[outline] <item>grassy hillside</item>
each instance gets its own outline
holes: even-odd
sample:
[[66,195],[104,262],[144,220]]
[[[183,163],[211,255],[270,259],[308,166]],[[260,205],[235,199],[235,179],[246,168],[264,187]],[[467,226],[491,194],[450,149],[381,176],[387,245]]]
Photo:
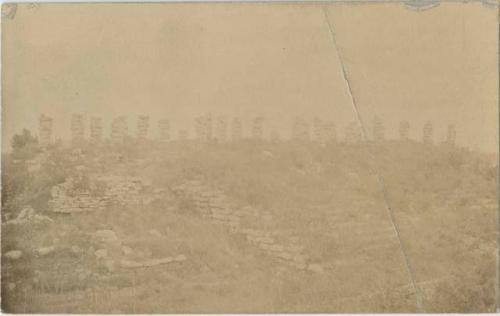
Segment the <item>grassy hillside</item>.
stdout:
[[[333,144],[325,147],[312,143],[266,143],[246,141],[236,144],[200,144],[195,142],[162,144],[142,143],[75,149],[57,147],[41,152],[3,156],[2,191],[2,271],[3,309],[10,312],[137,312],[335,312],[416,311],[416,294],[412,289],[401,246],[406,254],[427,311],[442,312],[494,311],[495,305],[497,210],[497,167],[487,156],[460,149],[401,142],[364,145]],[[269,232],[279,242],[300,247],[311,269],[295,269],[255,247],[244,233],[232,231],[201,216],[193,198],[178,194],[175,188],[195,180],[225,196],[234,210],[252,209],[258,215],[240,220],[244,228]],[[139,193],[142,203],[112,203],[104,209],[72,214],[54,213],[51,207],[51,189],[72,179],[81,179],[78,184],[93,197],[103,193],[95,180],[104,175],[136,177],[148,183]],[[132,268],[126,266],[131,262],[156,262],[171,257],[170,263]],[[31,216],[18,217],[29,205],[34,209]],[[20,258],[9,257],[14,249],[22,252]],[[394,229],[399,228],[401,245]]]

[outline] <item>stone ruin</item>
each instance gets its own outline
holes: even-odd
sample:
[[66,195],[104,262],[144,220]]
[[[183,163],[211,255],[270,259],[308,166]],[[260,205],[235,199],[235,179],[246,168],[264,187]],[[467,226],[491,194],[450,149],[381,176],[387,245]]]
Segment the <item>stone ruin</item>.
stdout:
[[46,146],[51,144],[52,142],[52,137],[53,119],[50,117],[46,116],[42,114],[39,118],[39,143],[42,147],[46,147]]
[[423,129],[423,143],[426,144],[433,144],[433,126],[431,122],[429,121],[427,121],[424,126]]
[[323,272],[323,267],[317,263],[311,263],[304,251],[305,248],[299,244],[298,238],[294,236],[289,236],[285,233],[281,233],[273,227],[276,224],[271,213],[250,206],[242,207],[238,207],[234,206],[227,196],[220,190],[211,188],[196,179],[171,188],[178,195],[193,201],[197,212],[213,224],[220,225],[229,229],[230,233],[243,235],[247,242],[257,248],[265,254],[275,259],[278,264],[284,265],[295,269],[306,270],[317,273]]
[[189,137],[188,132],[186,129],[182,129],[178,131],[178,140],[181,141],[187,141]]
[[141,196],[141,191],[147,188],[151,187],[151,184],[137,177],[127,176],[104,176],[102,177],[97,177],[96,179],[97,181],[105,183],[106,190],[104,192],[104,196],[108,201],[123,204],[140,204],[144,201]]
[[255,118],[254,118],[252,122],[252,129],[251,131],[252,139],[257,140],[263,140],[264,118],[260,116]]
[[317,141],[321,142],[323,131],[324,124],[322,120],[320,118],[316,117],[315,117],[313,121],[313,138]]
[[142,140],[146,139],[148,135],[149,125],[149,116],[144,115],[140,115],[142,116],[139,116],[137,122],[137,126],[136,135],[138,139]]
[[276,143],[280,141],[281,139],[281,137],[278,131],[273,130],[272,132],[271,130],[270,137],[270,141],[274,143]]
[[116,143],[123,142],[128,134],[128,129],[127,118],[124,116],[121,116],[114,118],[111,124],[111,140]]
[[[293,123],[291,140],[314,141],[320,144],[332,143],[337,141],[336,127],[334,121],[324,121],[316,116],[312,123],[312,136],[309,123],[305,119],[296,117]],[[207,142],[214,140],[225,143],[228,139],[228,122],[225,116],[219,116],[214,120],[210,113],[195,118],[195,133],[196,139]],[[128,135],[128,126],[126,116],[118,116],[111,123],[110,140],[116,143],[123,142]],[[85,129],[84,116],[80,114],[73,114],[71,120],[71,129],[72,141],[74,145],[81,144],[85,139]],[[39,120],[39,143],[43,148],[52,142],[52,131],[53,119],[42,114]],[[101,142],[103,137],[103,126],[101,117],[90,117],[90,142],[95,143]],[[346,126],[345,143],[357,143],[363,141],[363,134],[360,126],[355,122],[351,122]],[[240,118],[236,117],[231,120],[230,137],[231,142],[237,142],[243,139],[243,133],[242,122]],[[256,117],[252,120],[251,135],[252,139],[262,140],[264,136],[264,117]],[[145,140],[148,136],[150,121],[149,116],[142,115],[137,120],[137,138]],[[373,122],[372,137],[373,141],[378,142],[385,140],[385,128],[380,118],[375,117]],[[170,129],[170,122],[164,118],[158,121],[159,141],[167,141],[171,140]],[[433,144],[433,125],[428,120],[423,127],[423,144]],[[455,146],[456,136],[455,124],[448,125],[447,136],[443,144]],[[401,121],[399,125],[399,138],[404,141],[409,139],[409,131],[410,125],[408,121]],[[186,128],[178,131],[177,140],[182,141],[189,139],[189,132]],[[268,138],[273,142],[277,142],[281,140],[277,131],[271,131]]]
[[358,143],[362,141],[362,135],[361,128],[358,123],[354,122],[352,122],[347,125],[345,137],[345,142],[350,143]]
[[326,122],[316,117],[313,122],[313,134],[315,141],[316,141],[321,144],[325,144],[329,143],[336,142],[336,130],[335,123],[333,122]]
[[150,187],[150,184],[136,177],[116,176],[100,176],[92,177],[92,181],[81,175],[68,179],[63,183],[54,186],[51,190],[51,198],[49,205],[53,212],[62,213],[75,213],[102,210],[107,206],[114,203],[132,205],[142,203],[146,201],[141,194],[144,189]]
[[323,125],[323,134],[322,132],[323,137],[323,141],[326,143],[336,142],[337,138],[336,130],[336,126],[334,122],[325,122]]
[[90,122],[90,138],[91,142],[96,143],[101,142],[102,138],[103,130],[102,119],[99,117],[91,117]]
[[205,136],[204,134],[204,130],[203,117],[201,116],[195,118],[195,124],[194,122],[195,127],[194,128],[195,132],[195,136],[197,140],[203,140]]
[[313,121],[312,127],[313,131],[313,140],[321,144],[324,144],[328,142],[328,139],[326,127],[327,123],[326,123],[321,119],[317,117],[315,117]]
[[399,134],[400,140],[405,141],[407,141],[409,138],[409,133],[410,125],[408,121],[401,121],[400,123],[399,130]]
[[231,126],[231,139],[233,142],[237,142],[241,140],[242,138],[242,123],[240,119],[238,118],[233,118]]
[[385,129],[382,121],[379,117],[375,117],[373,123],[373,140],[376,142],[381,142],[385,140]]
[[292,131],[292,139],[298,141],[309,141],[310,139],[310,128],[308,123],[304,118],[296,117],[293,124]]
[[73,114],[72,117],[71,121],[72,143],[75,145],[81,144],[84,140],[85,126],[84,120],[84,116],[81,114]]
[[162,119],[158,121],[159,137],[160,141],[170,141],[171,137],[170,136],[170,124],[169,120],[165,119]]
[[212,139],[213,135],[213,122],[211,113],[207,113],[207,114],[200,116],[195,119],[195,129],[196,139],[200,141],[209,141]]
[[104,196],[96,197],[92,196],[88,189],[80,188],[75,184],[79,181],[72,178],[61,184],[52,187],[51,194],[52,199],[48,202],[53,212],[62,213],[73,213],[98,210],[102,210],[107,205],[107,201]]
[[227,141],[227,122],[226,117],[222,116],[218,116],[216,120],[215,133],[215,139],[219,142],[223,142]]
[[448,125],[446,142],[445,143],[449,146],[455,146],[456,138],[456,132],[455,125],[451,124],[449,125]]

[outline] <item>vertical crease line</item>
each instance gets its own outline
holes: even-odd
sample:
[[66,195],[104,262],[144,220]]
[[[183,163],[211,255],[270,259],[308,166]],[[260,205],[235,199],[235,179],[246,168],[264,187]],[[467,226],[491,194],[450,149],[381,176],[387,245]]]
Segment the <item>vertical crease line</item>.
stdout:
[[[376,175],[381,192],[383,196],[386,210],[395,233],[398,240],[400,250],[404,260],[405,266],[411,282],[411,285],[416,296],[416,303],[417,307],[420,312],[425,312],[422,303],[422,297],[421,292],[417,284],[414,271],[412,267],[408,256],[403,244],[401,237],[400,230],[391,207],[388,201],[386,188],[382,177],[375,167],[373,171],[374,171]],[[336,40],[334,31],[329,18],[326,6],[324,6],[323,11],[333,45],[337,53],[342,73],[342,77],[346,84],[348,93],[351,100],[352,109],[355,113],[358,124],[361,130],[362,141],[367,143],[367,134],[357,107],[355,98],[352,92],[352,88],[348,79],[347,74]],[[368,146],[368,152],[373,161],[375,157]]]

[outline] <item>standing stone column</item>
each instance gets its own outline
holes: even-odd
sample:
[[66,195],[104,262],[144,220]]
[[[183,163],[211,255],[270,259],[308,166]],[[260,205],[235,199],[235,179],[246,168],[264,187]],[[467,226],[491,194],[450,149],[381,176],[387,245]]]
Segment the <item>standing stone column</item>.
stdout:
[[447,132],[447,136],[446,143],[450,146],[455,146],[456,140],[456,130],[455,125],[451,124],[449,125],[448,126]]
[[219,116],[216,121],[215,135],[215,139],[219,142],[225,142],[227,139],[227,121],[225,117],[223,116]]
[[195,131],[195,138],[200,141],[204,140],[205,136],[204,138],[203,120],[203,116],[197,116],[195,119],[194,127]]
[[400,140],[405,141],[407,141],[409,138],[409,133],[410,125],[408,121],[401,121],[400,123],[399,130],[399,134]]
[[263,132],[264,118],[260,116],[255,118],[254,118],[252,126],[252,138],[255,140],[262,140],[263,136]]
[[270,133],[270,138],[271,142],[276,143],[278,143],[281,139],[280,133],[278,131],[274,130]]
[[209,141],[212,139],[213,135],[213,126],[212,117],[211,113],[210,113],[200,116],[195,119],[195,130],[196,138],[201,141]]
[[143,115],[142,115],[138,117],[137,123],[137,127],[136,134],[137,138],[143,140],[147,138],[149,129],[149,116]]
[[169,120],[165,119],[162,119],[158,121],[159,137],[160,141],[164,141],[165,142],[170,141],[170,124]]
[[320,143],[324,143],[325,141],[325,125],[323,121],[320,118],[316,117],[315,117],[313,121],[313,136],[314,140]]
[[333,143],[337,141],[336,127],[335,123],[330,121],[323,124],[322,133],[322,137],[324,141],[324,143]]
[[241,140],[242,138],[242,124],[241,119],[236,117],[237,118],[233,118],[231,128],[231,139],[233,142],[237,142]]
[[426,144],[433,144],[433,126],[431,122],[429,121],[427,121],[424,126],[423,129],[423,143]]
[[128,129],[127,118],[124,116],[119,116],[114,119],[111,124],[111,140],[116,143],[123,142],[128,134]]
[[180,131],[179,129],[178,136],[178,140],[182,142],[186,142],[188,139],[188,131],[185,129],[181,129]]
[[73,114],[72,117],[71,121],[72,141],[73,145],[81,145],[84,140],[84,134],[85,130],[84,125],[84,116],[81,114]]
[[379,117],[375,117],[373,123],[373,140],[376,142],[383,142],[385,139],[385,128],[382,121]]
[[346,143],[350,143],[352,144],[361,142],[362,138],[361,131],[361,127],[355,122],[351,122],[347,125],[346,130],[345,139]]
[[101,142],[102,138],[102,130],[103,132],[102,119],[99,117],[91,117],[90,122],[90,138],[91,142],[96,143]]
[[51,144],[52,142],[52,137],[53,119],[50,117],[46,116],[42,113],[39,118],[39,142],[40,146],[45,147]]
[[206,130],[205,135],[205,140],[208,141],[212,140],[213,136],[213,122],[212,115],[211,113],[207,113],[205,117],[204,128]]
[[292,138],[297,141],[306,141],[310,140],[310,136],[309,125],[305,119],[300,117],[296,117],[294,121],[293,127],[292,130]]

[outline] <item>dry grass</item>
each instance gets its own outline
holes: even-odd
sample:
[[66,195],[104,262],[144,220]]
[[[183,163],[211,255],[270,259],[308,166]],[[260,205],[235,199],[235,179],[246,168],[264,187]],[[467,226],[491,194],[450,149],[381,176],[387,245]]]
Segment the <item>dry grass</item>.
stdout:
[[[72,159],[69,151],[53,150],[47,160],[58,163],[59,172],[55,173],[52,162],[45,164],[39,172],[27,175],[5,156],[3,170],[5,197],[2,201],[3,215],[15,216],[25,204],[30,204],[39,212],[49,214],[55,221],[49,224],[3,225],[2,230],[2,253],[18,248],[24,256],[17,261],[3,260],[2,271],[3,310],[8,312],[125,313],[190,312],[415,312],[415,295],[408,287],[409,280],[404,268],[398,245],[371,249],[370,235],[375,236],[378,223],[387,223],[386,202],[393,208],[400,227],[402,239],[424,297],[425,311],[444,312],[485,312],[494,310],[497,209],[486,201],[496,201],[496,168],[482,155],[466,151],[424,146],[416,143],[387,143],[375,148],[375,160],[366,154],[366,147],[341,145],[322,147],[312,144],[242,142],[237,145],[172,144],[164,147],[146,143],[140,151],[126,145],[112,150],[123,155],[120,163],[109,157],[94,165],[93,158],[102,156],[103,150],[86,148],[86,156]],[[272,228],[299,239],[311,259],[324,265],[326,273],[320,274],[284,268],[273,259],[249,245],[242,237],[229,233],[225,228],[209,223],[198,215],[192,202],[169,193],[169,188],[190,179],[200,179],[213,187],[221,188],[237,207],[249,205],[272,213],[274,220]],[[155,187],[168,189],[164,197],[146,206],[117,205],[102,211],[85,214],[63,215],[52,214],[47,210],[48,189],[71,175],[79,163],[101,173],[136,175],[151,180]],[[94,254],[95,250],[106,248],[109,257],[118,262],[124,244],[142,258],[156,258],[183,253],[188,259],[183,263],[132,270],[116,267],[110,272]],[[113,230],[122,242],[122,246],[108,246],[91,236],[98,229]],[[57,251],[43,257],[34,255],[34,249],[56,244]],[[387,188],[386,201],[375,178],[377,173],[383,177]]]

